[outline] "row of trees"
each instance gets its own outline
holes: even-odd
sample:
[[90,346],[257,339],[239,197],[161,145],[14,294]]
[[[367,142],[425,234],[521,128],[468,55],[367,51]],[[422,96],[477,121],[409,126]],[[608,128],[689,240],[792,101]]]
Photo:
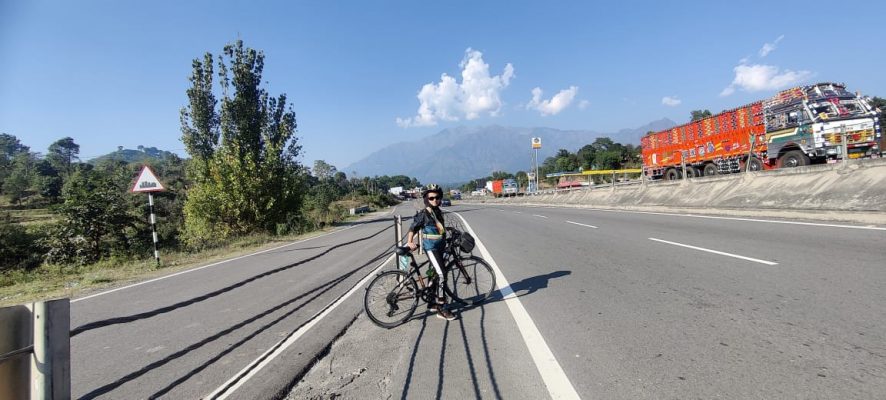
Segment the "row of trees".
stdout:
[[[171,153],[146,159],[168,190],[155,194],[158,235],[163,248],[190,251],[225,243],[236,237],[254,234],[288,234],[316,229],[346,218],[349,208],[361,205],[387,206],[396,201],[386,190],[393,186],[419,186],[417,179],[403,176],[350,177],[323,161],[316,161],[313,170],[298,162],[301,151],[296,135],[296,118],[285,94],[274,97],[261,87],[264,53],[245,47],[241,41],[226,46],[218,59],[209,54],[192,62],[191,85],[187,92],[188,104],[180,112],[182,139],[190,158],[183,159]],[[127,192],[143,162],[127,162],[121,157],[102,157],[94,163],[79,162],[79,145],[70,137],[55,142],[45,155],[33,152],[13,135],[0,134],[0,193],[11,202],[10,208],[42,208],[54,216],[48,222],[24,225],[0,209],[0,270],[33,268],[42,264],[87,264],[110,258],[127,259],[150,257],[152,244],[146,198]]]
[[[577,172],[583,170],[613,170],[635,168],[640,168],[641,162],[641,148],[632,144],[623,145],[613,141],[608,137],[599,137],[593,142],[580,148],[574,153],[562,148],[553,156],[546,158],[539,167],[539,174],[543,181],[554,186],[557,182],[557,178],[545,179],[545,175],[557,172]],[[518,171],[514,173],[503,171],[495,171],[489,176],[474,179],[461,186],[462,192],[469,192],[483,187],[488,180],[515,179],[520,186],[525,188],[528,184],[528,175],[526,171]],[[604,176],[599,179],[609,179]]]

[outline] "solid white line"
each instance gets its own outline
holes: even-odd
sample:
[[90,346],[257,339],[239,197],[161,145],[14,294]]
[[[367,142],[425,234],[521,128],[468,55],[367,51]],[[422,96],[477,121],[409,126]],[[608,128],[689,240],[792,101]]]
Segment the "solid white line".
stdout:
[[669,241],[653,238],[648,238],[651,240],[663,243],[674,245],[707,252],[726,256],[750,261],[764,264],[769,265],[778,265],[778,263],[769,261],[752,258],[729,253],[709,249],[683,244]]
[[533,216],[542,218],[546,218],[546,219],[549,217],[541,215],[533,214]]
[[577,225],[591,228],[598,229],[598,227],[596,226],[584,224],[567,220],[566,222],[568,223]]
[[[297,330],[294,334],[282,341],[278,341],[260,356],[211,393],[203,398],[210,399],[225,399],[229,396],[274,359],[281,354],[314,326],[329,314],[358,290],[363,288],[367,283],[380,269],[393,260],[394,255],[391,255],[342,297],[340,298],[309,322]],[[223,390],[236,380],[238,382]]]
[[519,299],[514,293],[509,283],[482,242],[467,222],[460,214],[452,212],[460,218],[468,232],[475,238],[476,245],[482,256],[495,269],[497,286],[509,308],[538,371],[541,376],[552,399],[581,399],[548,346],[543,337]]

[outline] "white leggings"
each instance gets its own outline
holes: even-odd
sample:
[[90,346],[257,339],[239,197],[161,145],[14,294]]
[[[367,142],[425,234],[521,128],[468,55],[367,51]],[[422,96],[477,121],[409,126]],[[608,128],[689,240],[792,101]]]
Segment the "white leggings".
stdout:
[[439,252],[436,250],[427,250],[426,254],[431,264],[437,272],[437,277],[435,280],[435,284],[438,297],[444,295],[441,285],[436,284],[437,283],[442,282],[443,272],[441,263],[442,259]]

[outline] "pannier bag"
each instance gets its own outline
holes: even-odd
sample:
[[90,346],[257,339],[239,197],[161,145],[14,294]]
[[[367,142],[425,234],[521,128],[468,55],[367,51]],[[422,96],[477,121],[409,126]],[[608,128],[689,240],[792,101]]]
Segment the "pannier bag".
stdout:
[[463,232],[455,238],[455,243],[463,252],[470,253],[474,249],[475,243],[473,236],[466,232]]

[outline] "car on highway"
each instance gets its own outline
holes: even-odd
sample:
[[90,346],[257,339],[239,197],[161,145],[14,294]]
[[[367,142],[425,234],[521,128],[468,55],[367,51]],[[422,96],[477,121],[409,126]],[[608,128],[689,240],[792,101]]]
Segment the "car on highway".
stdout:
[[451,201],[448,199],[443,199],[441,203],[441,206],[451,206]]

